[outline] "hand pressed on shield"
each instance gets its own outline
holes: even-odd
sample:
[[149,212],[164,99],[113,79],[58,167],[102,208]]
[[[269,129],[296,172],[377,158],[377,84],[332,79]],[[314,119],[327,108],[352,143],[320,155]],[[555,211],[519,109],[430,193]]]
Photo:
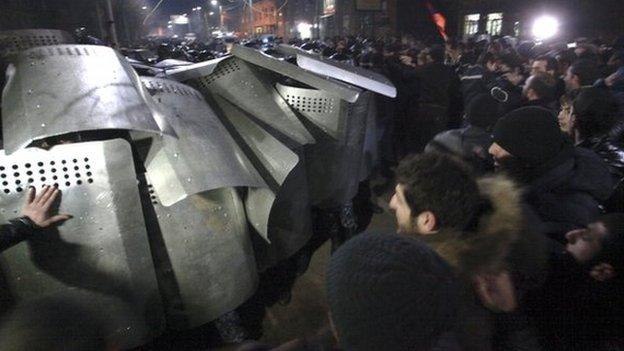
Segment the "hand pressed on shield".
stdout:
[[50,210],[54,202],[57,198],[60,192],[57,188],[49,186],[44,186],[41,192],[38,195],[34,187],[30,187],[28,191],[26,202],[22,211],[22,215],[27,217],[36,225],[43,228],[53,225],[57,223],[71,218],[71,215],[65,214],[51,215]]

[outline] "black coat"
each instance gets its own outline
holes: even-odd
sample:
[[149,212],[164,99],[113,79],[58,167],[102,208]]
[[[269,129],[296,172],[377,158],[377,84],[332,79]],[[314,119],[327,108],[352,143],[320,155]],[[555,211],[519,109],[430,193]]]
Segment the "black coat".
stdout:
[[605,163],[609,169],[614,185],[614,192],[610,199],[605,203],[605,207],[608,212],[624,212],[624,148],[611,141],[607,136],[602,138],[595,138],[587,139],[578,144],[577,146],[589,149],[595,152]]
[[581,148],[574,148],[570,155],[554,166],[544,171],[530,182],[525,194],[525,199],[544,224],[544,230],[554,239],[561,242],[565,241],[564,235],[571,230],[584,227],[593,222],[601,213],[600,204],[611,196],[613,190],[612,179],[608,169],[604,163],[594,152]]
[[23,218],[16,219],[10,220],[8,224],[0,225],[0,252],[1,252],[19,243],[24,240],[28,239],[33,234],[35,230],[34,225],[30,220]]
[[457,98],[460,94],[459,79],[452,67],[439,63],[431,63],[424,66],[416,68],[416,72],[421,82],[421,91],[420,102],[424,104],[428,104],[440,106],[449,109],[452,102],[457,103]]
[[607,338],[622,337],[622,320],[623,302],[621,294],[622,280],[618,277],[605,282],[596,281],[589,274],[589,267],[577,262],[565,249],[562,244],[551,242],[552,253],[549,262],[550,269],[548,278],[545,284],[539,289],[530,293],[527,297],[527,311],[540,334],[544,350],[588,350],[596,348],[603,350],[598,346]]

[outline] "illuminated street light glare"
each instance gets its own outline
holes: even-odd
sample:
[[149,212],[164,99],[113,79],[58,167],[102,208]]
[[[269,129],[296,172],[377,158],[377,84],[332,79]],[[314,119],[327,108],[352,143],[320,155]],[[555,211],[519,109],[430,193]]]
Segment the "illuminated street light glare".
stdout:
[[214,15],[214,12],[210,11],[212,12],[209,12],[210,17],[211,16]]
[[302,39],[307,38],[311,38],[311,31],[312,25],[308,23],[302,22],[297,24],[297,31],[299,32],[300,36]]
[[217,0],[211,0],[211,2],[210,2],[212,6],[217,6],[218,2]]
[[147,6],[142,6],[142,10],[147,10]]
[[533,25],[532,30],[534,37],[539,40],[543,40],[548,39],[556,35],[559,29],[559,21],[555,18],[551,16],[543,16],[536,19]]

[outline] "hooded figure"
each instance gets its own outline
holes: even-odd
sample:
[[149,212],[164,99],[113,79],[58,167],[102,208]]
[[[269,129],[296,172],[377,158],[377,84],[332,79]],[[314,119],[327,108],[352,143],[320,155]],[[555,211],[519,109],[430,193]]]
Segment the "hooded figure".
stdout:
[[544,231],[554,239],[563,242],[563,235],[570,230],[590,224],[600,213],[600,204],[609,198],[613,190],[611,176],[607,167],[595,153],[581,148],[575,148],[562,134],[552,113],[545,109],[537,107],[526,107],[511,112],[499,120],[493,130],[494,143],[489,151],[500,168],[524,187],[524,199],[545,224]]

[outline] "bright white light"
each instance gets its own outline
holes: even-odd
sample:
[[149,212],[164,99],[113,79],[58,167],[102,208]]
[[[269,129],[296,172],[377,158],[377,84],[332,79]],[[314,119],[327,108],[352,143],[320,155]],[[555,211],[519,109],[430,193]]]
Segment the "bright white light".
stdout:
[[147,6],[142,6],[142,10],[146,10],[147,8]]
[[549,16],[543,16],[536,19],[534,23],[532,28],[533,34],[537,40],[543,40],[548,39],[556,35],[559,29],[559,22],[556,18]]
[[301,38],[303,39],[307,38],[311,38],[312,36],[311,30],[312,26],[311,24],[303,22],[297,24],[297,30],[299,33]]
[[168,25],[167,28],[171,29],[172,27],[173,29],[173,25]]
[[171,18],[174,24],[183,25],[188,24],[189,22],[189,18],[183,15],[172,15]]
[[210,2],[212,6],[216,6],[218,3],[218,1],[216,0],[211,0],[211,2]]
[[211,16],[214,15],[214,12],[210,11],[212,12],[209,12],[210,17]]
[[201,5],[200,7],[199,5],[197,8],[198,11],[202,9]]

